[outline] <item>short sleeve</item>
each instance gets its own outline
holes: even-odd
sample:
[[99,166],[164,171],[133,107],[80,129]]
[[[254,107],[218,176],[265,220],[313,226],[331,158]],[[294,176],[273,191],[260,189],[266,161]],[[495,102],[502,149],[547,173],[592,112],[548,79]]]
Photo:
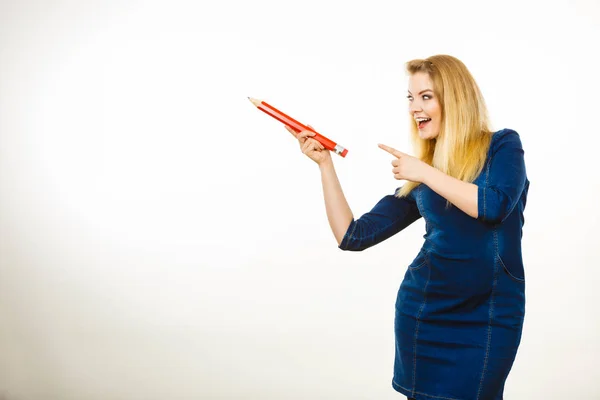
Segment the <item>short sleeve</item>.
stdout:
[[411,193],[405,197],[399,198],[391,194],[384,197],[367,213],[362,215],[358,220],[352,220],[345,234],[341,243],[338,247],[343,250],[356,251],[361,251],[381,242],[387,239],[402,230],[421,217],[413,194],[416,188]]
[[490,156],[487,166],[486,179],[478,185],[478,220],[493,224],[501,223],[512,211],[519,200],[526,184],[527,180],[524,159],[524,152],[518,133],[509,129],[495,133],[499,136],[493,139],[490,150]]

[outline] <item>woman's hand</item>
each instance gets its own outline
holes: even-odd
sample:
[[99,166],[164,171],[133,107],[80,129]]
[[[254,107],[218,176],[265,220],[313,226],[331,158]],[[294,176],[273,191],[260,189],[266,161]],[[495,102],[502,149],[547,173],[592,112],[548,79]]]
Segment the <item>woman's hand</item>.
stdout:
[[[316,135],[310,130],[304,130],[298,133],[296,133],[293,129],[286,125],[284,126],[299,142],[302,153],[309,157],[313,161],[320,165],[324,162],[332,160],[331,159],[330,151],[325,148],[322,144],[311,137]],[[311,129],[313,129],[310,125],[306,125]]]
[[425,176],[431,167],[427,164],[419,159],[401,152],[386,145],[380,144],[377,146],[396,157],[392,162],[393,167],[392,171],[396,180],[405,180],[422,183],[425,179]]

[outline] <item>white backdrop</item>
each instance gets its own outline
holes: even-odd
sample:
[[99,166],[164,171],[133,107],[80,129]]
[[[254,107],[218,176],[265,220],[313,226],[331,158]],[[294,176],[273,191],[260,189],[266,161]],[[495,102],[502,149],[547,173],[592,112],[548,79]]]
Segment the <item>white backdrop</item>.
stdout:
[[437,54],[453,54],[468,66],[484,93],[495,129],[512,128],[521,134],[531,186],[523,238],[527,286],[527,313],[522,343],[505,391],[507,399],[600,399],[599,233],[598,108],[599,77],[600,7],[598,1],[427,1],[266,1],[0,1],[0,400],[215,399],[402,399],[391,387],[394,347],[393,328],[394,302],[401,279],[423,240],[423,220],[381,244],[362,253],[340,252],[327,223],[317,166],[302,155],[296,142],[281,124],[254,108],[246,96],[263,99],[350,149],[346,159],[333,155],[340,180],[356,219],[402,183],[392,179],[390,157],[376,146],[382,142],[409,153],[405,61]]

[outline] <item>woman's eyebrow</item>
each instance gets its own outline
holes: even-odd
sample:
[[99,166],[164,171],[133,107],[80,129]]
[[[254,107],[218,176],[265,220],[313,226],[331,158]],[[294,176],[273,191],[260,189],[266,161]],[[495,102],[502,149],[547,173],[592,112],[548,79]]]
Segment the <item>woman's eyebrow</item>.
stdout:
[[[430,92],[434,91],[430,89],[426,89],[424,90],[420,92],[419,91],[419,95],[425,92],[432,91]],[[413,94],[409,91],[408,92],[409,94]]]

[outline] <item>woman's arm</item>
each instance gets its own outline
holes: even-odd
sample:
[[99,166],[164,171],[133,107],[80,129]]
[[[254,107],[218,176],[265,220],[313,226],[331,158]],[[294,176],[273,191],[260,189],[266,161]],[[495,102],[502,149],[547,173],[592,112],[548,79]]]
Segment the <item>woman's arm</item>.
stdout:
[[297,133],[288,126],[284,126],[299,142],[302,152],[308,157],[318,164],[321,174],[321,178],[327,216],[329,224],[339,246],[343,239],[345,233],[353,220],[353,215],[345,198],[332,161],[330,151],[325,149],[323,145],[314,139],[315,133],[310,125],[307,126],[311,129]]
[[321,175],[322,185],[326,211],[329,224],[339,246],[349,226],[353,219],[353,215],[344,195],[331,158],[328,158],[319,164]]
[[385,195],[371,210],[355,220],[343,193],[342,189],[334,168],[332,160],[330,158],[319,164],[322,180],[323,191],[327,215],[330,226],[340,249],[352,251],[361,251],[373,246],[389,238],[402,230],[420,217],[416,203],[412,197],[406,198],[398,198],[393,195]]
[[465,182],[450,176],[427,164],[423,176],[423,183],[468,215],[474,218],[478,218],[478,186],[474,184]]
[[406,180],[423,183],[467,214],[474,218],[478,218],[478,187],[474,184],[461,181],[446,174],[418,159],[386,145],[379,144],[380,148],[396,157],[396,159],[392,161],[394,177],[399,180]]
[[423,174],[423,182],[438,194],[445,198],[467,214],[484,222],[494,224],[501,223],[513,210],[527,184],[526,169],[524,159],[524,150],[518,133],[513,130],[507,129],[495,134],[491,146],[491,161],[486,165],[485,180],[476,185],[458,180],[447,175],[428,165]]
[[444,173],[416,158],[408,155],[388,146],[380,144],[379,147],[398,158],[392,161],[394,177],[423,183],[467,214],[472,217],[488,223],[496,224],[501,222],[510,214],[517,203],[527,182],[523,148],[518,133],[513,130],[506,129],[494,135],[491,145],[491,161],[486,164],[486,180],[478,185],[461,181]]
[[420,217],[417,205],[413,198],[398,198],[393,195],[387,195],[376,204],[371,211],[362,215],[359,219],[355,220],[344,195],[329,151],[324,149],[323,145],[312,138],[314,132],[306,130],[297,134],[290,128],[285,127],[299,140],[302,152],[318,164],[320,169],[323,192],[328,222],[340,249],[344,250],[361,251],[389,238],[409,225]]

